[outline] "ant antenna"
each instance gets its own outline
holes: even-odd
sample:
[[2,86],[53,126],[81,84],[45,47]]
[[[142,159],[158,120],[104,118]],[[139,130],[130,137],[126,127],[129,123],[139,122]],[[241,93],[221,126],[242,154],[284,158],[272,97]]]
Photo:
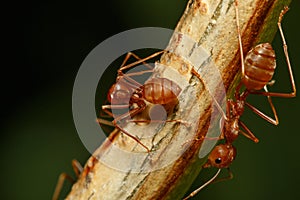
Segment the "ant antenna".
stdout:
[[215,175],[209,180],[197,189],[195,190],[191,193],[189,193],[191,194],[183,199],[184,200],[186,200],[194,196],[205,187],[214,181],[218,176],[221,170],[221,168],[219,168]]

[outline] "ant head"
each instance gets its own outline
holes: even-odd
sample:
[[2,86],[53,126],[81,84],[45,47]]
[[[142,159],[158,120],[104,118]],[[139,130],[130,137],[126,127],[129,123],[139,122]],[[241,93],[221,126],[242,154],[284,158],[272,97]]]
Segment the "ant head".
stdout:
[[204,167],[209,167],[224,168],[228,168],[234,159],[236,155],[236,151],[235,147],[229,144],[219,144],[213,149],[208,158],[208,160]]
[[107,98],[110,103],[117,104],[128,104],[132,95],[132,91],[126,87],[126,85],[120,83],[122,82],[116,82],[118,83],[113,84],[109,90],[108,95],[107,93]]

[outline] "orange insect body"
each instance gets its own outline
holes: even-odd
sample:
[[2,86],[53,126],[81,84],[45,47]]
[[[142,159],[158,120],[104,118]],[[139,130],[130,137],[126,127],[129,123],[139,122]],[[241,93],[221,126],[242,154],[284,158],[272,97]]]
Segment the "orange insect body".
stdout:
[[270,82],[273,76],[276,66],[276,60],[275,53],[272,47],[269,43],[264,43],[258,45],[250,50],[246,55],[244,65],[245,63],[245,73],[243,77],[242,78],[242,82],[246,87],[249,90],[259,90],[263,88],[268,82]]
[[[132,77],[147,73],[153,72],[153,68],[145,62],[145,61],[163,53],[165,51],[160,51],[149,56],[143,59],[141,59],[136,55],[130,52],[127,55],[123,63],[118,71],[118,76],[116,79],[116,83],[112,85],[107,94],[107,99],[111,104],[102,106],[102,110],[115,119],[111,123],[125,134],[133,139],[146,149],[149,153],[150,150],[136,137],[128,132],[117,123],[124,120],[129,120],[133,122],[150,122],[150,119],[139,119],[137,120],[133,119],[135,116],[145,111],[148,105],[146,102],[147,101],[152,104],[157,104],[164,105],[166,112],[170,108],[178,103],[178,99],[177,98],[181,91],[181,89],[176,83],[169,79],[165,78],[153,78],[149,79],[145,84],[141,84],[133,79]],[[147,70],[138,72],[133,72],[125,74],[123,71],[133,68],[141,63],[142,63],[151,70]],[[122,114],[118,115],[114,115],[110,110],[114,109],[128,109],[128,111]],[[137,60],[136,62],[124,66],[130,56],[134,56]],[[181,122],[178,120],[165,120],[165,119],[161,122]],[[101,120],[98,121],[101,123]]]
[[[240,119],[244,111],[245,106],[249,107],[256,114],[272,124],[277,125],[278,123],[278,117],[275,108],[270,97],[278,97],[291,98],[296,96],[296,88],[290,63],[287,50],[287,47],[281,26],[281,21],[284,14],[288,11],[288,7],[285,7],[281,12],[278,21],[278,26],[283,43],[283,47],[286,59],[292,87],[293,91],[290,93],[268,92],[267,85],[272,85],[273,83],[272,79],[276,66],[275,52],[269,43],[260,44],[250,50],[247,54],[244,61],[241,37],[238,19],[238,1],[235,0],[235,4],[236,18],[242,66],[242,80],[236,88],[235,91],[235,100],[228,99],[227,102],[226,113],[224,113],[220,105],[215,101],[221,113],[223,114],[224,124],[222,131],[221,139],[225,140],[224,144],[217,144],[211,152],[206,163],[203,166],[204,168],[209,167],[214,167],[219,168],[216,174],[208,181],[189,195],[183,200],[186,200],[194,196],[207,185],[215,181],[222,168],[227,168],[229,172],[229,177],[224,179],[233,178],[232,174],[229,169],[230,164],[231,164],[236,156],[236,150],[233,143],[241,133],[242,134],[255,142],[259,141],[249,129]],[[245,101],[249,94],[256,94],[266,96],[273,112],[275,119],[267,115],[252,105]],[[243,84],[246,88],[242,93],[240,90]],[[258,91],[262,89],[265,91]]]
[[107,95],[107,98],[110,103],[117,104],[130,104],[137,103],[145,100],[153,104],[159,104],[163,105],[178,101],[177,100],[178,96],[182,89],[174,82],[166,78],[152,78],[143,85],[135,89],[126,85],[126,83],[121,81],[112,85]]
[[174,82],[168,79],[164,78],[152,78],[143,85],[143,97],[149,102],[155,104],[167,104],[176,101],[178,96],[181,91],[181,88]]

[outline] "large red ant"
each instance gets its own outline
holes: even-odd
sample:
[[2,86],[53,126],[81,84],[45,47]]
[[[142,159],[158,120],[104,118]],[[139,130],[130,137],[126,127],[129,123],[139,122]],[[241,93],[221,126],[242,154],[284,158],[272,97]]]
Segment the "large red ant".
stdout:
[[[143,85],[134,80],[132,76],[153,72],[153,68],[145,61],[156,57],[166,51],[160,51],[142,59],[130,51],[126,56],[118,71],[118,75],[116,81],[116,83],[111,86],[107,95],[107,99],[112,105],[103,105],[102,110],[110,116],[115,117],[112,123],[109,122],[100,118],[98,120],[99,123],[114,126],[122,132],[133,139],[146,149],[148,153],[150,152],[149,148],[142,143],[139,139],[126,131],[117,122],[122,120],[126,120],[130,117],[133,117],[145,110],[147,106],[146,101],[155,104],[174,106],[178,101],[177,97],[181,91],[181,88],[174,82],[166,78],[151,78]],[[72,160],[72,165],[77,177],[81,176],[86,177],[87,175],[92,169],[98,160],[94,157],[91,157],[84,169],[77,160]],[[66,173],[62,173],[59,177],[52,199],[53,200],[57,200],[59,196],[65,180],[68,179],[71,183],[75,182],[73,178]],[[137,66],[142,63],[150,69],[148,70],[124,74],[124,71]],[[121,109],[123,108],[129,108],[129,111],[117,117],[107,109]],[[127,65],[125,65],[132,55],[137,61]],[[162,120],[158,119],[159,122],[183,122],[180,120]],[[127,121],[140,122],[144,122],[155,121],[155,119],[147,120],[129,120]],[[113,138],[119,130],[115,129],[111,134]]]
[[[152,122],[156,119],[147,120],[149,119],[136,120],[131,118],[143,112],[147,107],[147,103],[155,104],[159,104],[165,106],[169,108],[176,105],[178,102],[177,98],[182,89],[174,82],[166,78],[158,78],[154,77],[147,80],[144,84],[140,84],[131,77],[137,75],[139,75],[150,72],[153,72],[153,68],[144,61],[146,61],[155,57],[161,54],[166,51],[159,51],[147,57],[142,59],[138,57],[138,56],[131,52],[128,53],[118,71],[118,75],[116,79],[116,83],[111,86],[108,93],[107,99],[110,105],[103,105],[102,110],[110,116],[115,118],[113,119],[112,124],[123,133],[130,137],[138,143],[149,152],[150,152],[149,148],[142,143],[138,138],[127,131],[121,126],[117,123],[122,121],[122,120],[134,122]],[[138,72],[134,72],[125,74],[124,71],[135,67],[142,63],[150,69]],[[123,114],[115,116],[110,110],[114,109],[129,109],[129,111]],[[128,65],[125,65],[128,60],[132,56],[138,60]],[[182,122],[179,120],[163,120],[159,119],[155,121],[172,122]],[[104,120],[98,119],[99,123],[100,123]]]
[[[278,97],[291,98],[296,96],[296,87],[294,81],[292,70],[288,55],[287,46],[281,25],[281,22],[284,15],[288,10],[286,6],[281,12],[278,19],[278,26],[283,43],[283,47],[285,55],[293,92],[289,93],[268,92],[267,85],[271,85],[275,82],[271,80],[276,67],[275,53],[271,45],[267,43],[260,44],[251,49],[247,54],[244,60],[239,22],[238,1],[236,0],[235,3],[235,7],[239,46],[240,49],[242,78],[235,90],[235,100],[231,99],[227,100],[227,104],[226,115],[218,105],[218,108],[223,115],[224,122],[221,137],[225,139],[225,143],[217,145],[211,152],[206,163],[202,168],[213,167],[219,168],[214,176],[208,181],[189,195],[184,200],[188,199],[196,195],[198,192],[211,183],[214,182],[226,179],[231,179],[233,176],[229,168],[236,156],[236,149],[232,144],[236,139],[240,133],[257,143],[259,141],[250,130],[240,119],[241,115],[243,114],[245,105],[251,109],[255,113],[267,121],[275,125],[279,123],[275,107],[272,102],[271,97]],[[246,102],[246,99],[249,94],[256,94],[266,96],[271,107],[275,119],[265,114],[250,104]],[[230,175],[226,178],[216,180],[222,168],[227,168]],[[242,84],[246,87],[245,91],[241,92]],[[244,131],[240,129],[240,127],[244,129]],[[264,92],[259,90],[264,89]],[[219,104],[215,101],[217,105]]]

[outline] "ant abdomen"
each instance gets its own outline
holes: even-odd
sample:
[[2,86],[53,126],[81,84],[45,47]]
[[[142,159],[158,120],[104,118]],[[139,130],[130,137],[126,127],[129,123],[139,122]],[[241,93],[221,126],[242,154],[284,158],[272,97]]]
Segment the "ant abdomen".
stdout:
[[144,89],[143,92],[143,96],[147,101],[152,103],[155,104],[166,104],[171,103],[177,101],[177,98],[181,91],[181,88],[174,82],[166,78],[152,78],[143,85]]
[[272,47],[269,43],[264,43],[258,45],[250,50],[246,55],[244,64],[245,64],[245,73],[242,79],[243,84],[245,85],[248,90],[259,90],[263,88],[272,78],[276,67],[276,60],[275,53]]

